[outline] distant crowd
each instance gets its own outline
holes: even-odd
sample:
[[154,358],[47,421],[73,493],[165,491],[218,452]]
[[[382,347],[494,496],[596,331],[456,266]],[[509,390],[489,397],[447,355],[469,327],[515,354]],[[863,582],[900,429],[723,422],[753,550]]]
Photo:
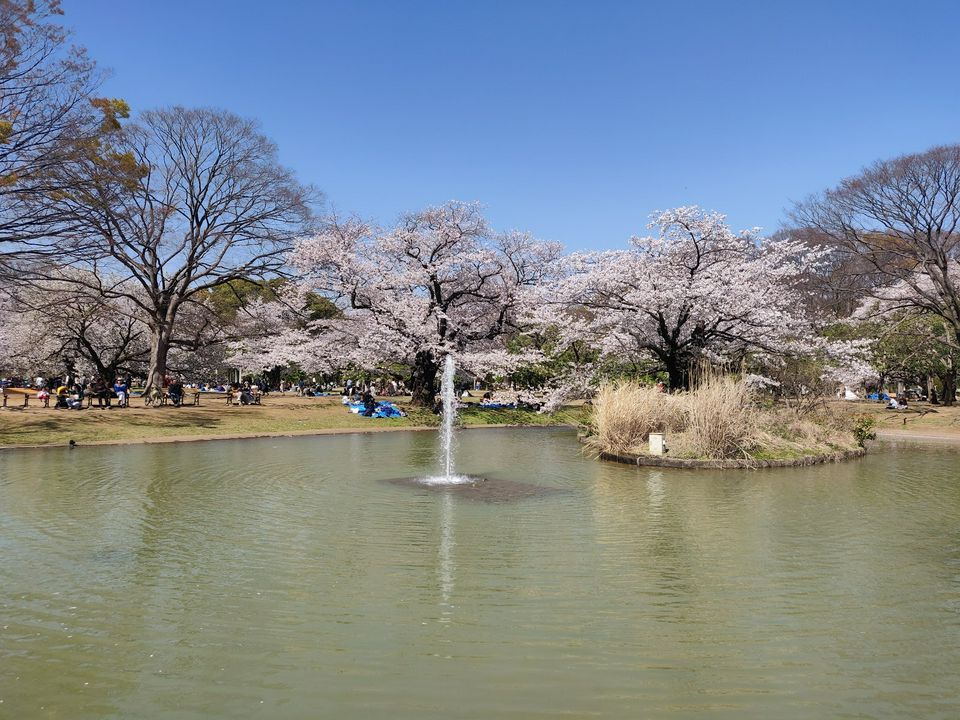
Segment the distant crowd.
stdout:
[[[186,383],[176,376],[164,377],[162,391],[173,405],[181,405],[186,391],[226,393],[232,392],[238,403],[243,405],[252,403],[257,396],[273,391],[307,397],[337,395],[348,397],[377,396],[399,396],[409,393],[402,379],[344,380],[319,380],[315,378],[302,378],[295,381],[284,379],[272,384],[265,376],[255,376],[239,382],[203,381]],[[18,377],[0,379],[1,386],[36,390],[38,398],[59,409],[81,409],[85,407],[112,408],[128,407],[131,395],[139,393],[145,383],[144,378],[135,378],[128,374],[119,377],[112,383],[105,380],[101,375],[22,378]]]

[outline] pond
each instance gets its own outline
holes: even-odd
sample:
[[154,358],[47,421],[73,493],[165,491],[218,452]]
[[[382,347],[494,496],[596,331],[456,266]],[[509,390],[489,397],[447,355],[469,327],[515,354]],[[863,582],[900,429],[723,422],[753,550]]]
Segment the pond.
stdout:
[[809,468],[718,472],[635,468],[586,459],[570,430],[489,430],[460,432],[456,470],[488,478],[483,488],[421,486],[399,478],[428,475],[436,468],[436,435],[415,432],[4,452],[0,461],[0,717],[21,718],[637,718],[954,718],[960,715],[960,453],[944,445],[883,445],[863,460]]

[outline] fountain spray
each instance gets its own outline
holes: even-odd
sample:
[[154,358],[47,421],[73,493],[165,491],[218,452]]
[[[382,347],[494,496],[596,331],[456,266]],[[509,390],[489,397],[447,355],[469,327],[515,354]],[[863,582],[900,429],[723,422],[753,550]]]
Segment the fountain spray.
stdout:
[[455,365],[452,355],[446,354],[441,384],[441,392],[443,408],[441,438],[444,466],[444,476],[449,480],[454,476],[453,449],[454,426],[456,417]]

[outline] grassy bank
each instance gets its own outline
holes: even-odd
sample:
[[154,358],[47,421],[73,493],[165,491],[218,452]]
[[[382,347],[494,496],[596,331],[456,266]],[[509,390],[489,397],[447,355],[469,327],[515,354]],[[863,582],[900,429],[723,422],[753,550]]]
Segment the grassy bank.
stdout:
[[[61,445],[72,439],[78,443],[163,441],[168,440],[235,437],[262,435],[391,430],[435,427],[440,419],[429,411],[413,408],[402,398],[398,403],[408,414],[406,418],[384,419],[363,418],[346,412],[338,397],[306,398],[273,394],[266,397],[262,406],[226,406],[222,397],[203,396],[201,406],[146,408],[136,398],[128,409],[70,411],[45,409],[34,402],[26,409],[10,407],[0,411],[0,446]],[[833,402],[825,409],[830,415],[850,420],[862,415],[874,418],[881,437],[899,436],[960,441],[960,408],[915,404],[906,411],[885,411],[881,403]],[[578,425],[590,423],[591,415],[589,407],[570,408],[553,415],[542,415],[526,410],[489,410],[472,403],[459,414],[464,426],[507,425],[527,426]],[[752,456],[760,458],[801,456],[808,451],[804,444],[794,442],[792,448],[781,443],[779,448],[753,447]],[[796,435],[791,428],[797,419],[785,412],[777,432]],[[684,453],[683,440],[670,433],[671,454]],[[646,441],[641,429],[640,435],[627,433],[631,445],[642,446]],[[713,420],[708,416],[699,419],[709,425]],[[727,413],[721,404],[719,418]],[[686,455],[694,456],[688,447]]]
[[903,437],[907,438],[912,437],[948,440],[960,442],[960,406],[945,407],[941,405],[933,405],[925,402],[911,403],[906,410],[890,411],[885,409],[884,403],[861,401],[836,401],[829,404],[832,411],[849,416],[866,416],[873,420],[879,437],[884,438]]
[[[397,403],[409,416],[402,418],[376,419],[361,417],[347,412],[337,397],[302,397],[271,394],[258,406],[227,406],[221,396],[202,396],[200,406],[145,408],[139,399],[134,399],[130,408],[109,410],[93,408],[76,411],[45,409],[33,403],[26,409],[8,407],[0,412],[0,446],[62,445],[72,440],[81,444],[109,442],[138,442],[185,439],[237,437],[276,434],[304,434],[324,432],[409,429],[436,426],[440,419],[429,411],[413,408],[402,397]],[[515,425],[534,426],[576,424],[584,419],[583,410],[573,409],[550,416],[523,410],[488,410],[472,405],[460,412],[463,425]]]

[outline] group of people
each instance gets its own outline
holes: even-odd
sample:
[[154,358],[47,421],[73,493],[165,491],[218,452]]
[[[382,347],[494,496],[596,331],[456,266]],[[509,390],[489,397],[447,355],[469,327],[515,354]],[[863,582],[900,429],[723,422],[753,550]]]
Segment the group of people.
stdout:
[[184,386],[182,382],[179,378],[175,378],[166,386],[167,393],[171,403],[176,407],[178,407],[182,404],[184,393]]
[[[88,406],[92,407],[94,398],[98,408],[128,407],[131,378],[117,378],[112,385],[106,382],[101,376],[96,375],[88,383],[85,378],[59,378],[51,379],[37,378],[35,384],[38,389],[38,399],[44,401],[55,400],[54,409],[70,409],[79,410],[84,408],[84,399],[88,399]],[[115,398],[116,404],[112,404]]]
[[262,394],[263,391],[259,385],[250,383],[248,380],[242,383],[235,383],[230,387],[240,405],[249,405],[255,403],[258,395]]
[[[40,377],[7,381],[3,384],[36,388],[38,400],[52,402],[54,409],[82,409],[86,407],[95,407],[108,409],[128,407],[133,380],[129,375],[117,377],[113,382],[109,382],[100,375],[95,375],[91,378],[69,374],[65,376],[53,377]],[[194,389],[201,392],[232,392],[240,405],[254,404],[259,395],[267,391],[267,383],[264,378],[243,382],[226,383],[218,382],[201,382],[187,385],[178,376],[165,376],[157,393],[162,392],[173,406],[182,406],[187,389]]]
[[394,378],[389,380],[382,379],[365,382],[356,382],[352,379],[347,379],[341,393],[344,396],[362,395],[366,393],[376,396],[395,396],[404,395],[408,392],[403,380]]
[[[395,378],[389,379],[381,378],[367,381],[363,380],[346,379],[339,385],[337,378],[301,378],[295,381],[283,379],[273,386],[282,393],[293,392],[298,395],[308,397],[331,395],[339,394],[346,397],[361,397],[366,393],[376,396],[384,397],[405,395],[409,392],[402,379]],[[266,378],[254,379],[254,383],[263,389],[267,387]]]
[[895,396],[891,395],[885,409],[896,410],[902,410],[907,409],[908,403],[906,395]]
[[367,391],[359,395],[342,395],[342,402],[350,412],[369,418],[387,418],[404,417],[405,413],[396,405],[389,401],[378,401],[371,392]]

